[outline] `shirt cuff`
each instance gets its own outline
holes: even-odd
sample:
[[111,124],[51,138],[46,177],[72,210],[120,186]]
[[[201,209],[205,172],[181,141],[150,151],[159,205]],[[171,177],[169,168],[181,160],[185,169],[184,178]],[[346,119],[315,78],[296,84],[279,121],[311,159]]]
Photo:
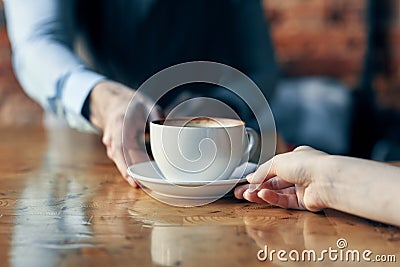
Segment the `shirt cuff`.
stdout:
[[106,79],[106,77],[94,72],[84,68],[79,68],[70,74],[64,85],[64,90],[62,91],[62,95],[61,100],[67,112],[71,112],[77,115],[81,115],[81,111],[84,103],[88,95],[95,85],[101,81]]

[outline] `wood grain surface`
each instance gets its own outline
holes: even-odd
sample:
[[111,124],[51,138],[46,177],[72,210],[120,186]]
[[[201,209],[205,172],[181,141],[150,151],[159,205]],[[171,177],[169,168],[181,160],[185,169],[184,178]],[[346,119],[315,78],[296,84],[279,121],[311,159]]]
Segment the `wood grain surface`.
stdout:
[[[377,223],[331,210],[316,213],[288,210],[226,198],[205,206],[192,208],[173,207],[158,202],[139,189],[130,188],[123,180],[112,162],[107,158],[99,136],[79,133],[69,129],[17,128],[0,129],[0,266],[282,266],[292,265],[299,266],[365,266],[366,262],[331,261],[327,258],[320,262],[281,262],[275,257],[272,261],[260,262],[256,254],[267,245],[270,250],[302,251],[314,250],[318,253],[330,247],[339,251],[337,242],[341,237],[347,241],[347,247],[341,250],[372,250],[371,258],[377,255],[394,255],[400,260],[400,232],[398,228]],[[367,264],[373,266],[398,266],[398,263]]]

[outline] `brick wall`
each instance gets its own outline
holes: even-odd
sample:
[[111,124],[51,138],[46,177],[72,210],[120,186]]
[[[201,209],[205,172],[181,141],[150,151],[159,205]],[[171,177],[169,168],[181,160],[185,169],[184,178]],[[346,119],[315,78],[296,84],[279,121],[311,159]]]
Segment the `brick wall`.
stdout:
[[[305,75],[323,75],[336,77],[352,88],[358,86],[363,62],[363,58],[366,47],[366,30],[365,26],[366,0],[263,0],[265,11],[271,26],[272,36],[278,60],[284,73],[288,75],[300,76]],[[378,101],[383,106],[400,110],[400,0],[381,0],[387,2],[390,7],[390,12],[384,24],[388,33],[388,45],[387,49],[388,55],[384,62],[388,71],[376,76],[374,80],[374,86],[377,92]]]
[[[277,58],[284,73],[290,76],[315,75],[333,76],[343,81],[351,88],[357,86],[366,46],[365,41],[365,0],[263,0],[265,11],[271,27],[271,32]],[[0,29],[0,125],[21,124],[29,124],[41,122],[41,109],[24,95],[11,72],[9,45],[3,25]],[[390,72],[379,76],[374,80],[382,104],[397,107],[400,111],[400,17],[399,13],[400,5],[400,0],[385,0],[391,2],[393,13],[388,20],[389,44],[389,60]],[[3,20],[0,14],[0,25]],[[2,5],[0,0],[0,10]]]
[[365,35],[364,20],[365,0],[357,0],[263,0],[264,5],[271,28],[272,36],[278,59],[284,72],[289,75],[325,75],[338,77],[352,87],[357,84],[365,48]]

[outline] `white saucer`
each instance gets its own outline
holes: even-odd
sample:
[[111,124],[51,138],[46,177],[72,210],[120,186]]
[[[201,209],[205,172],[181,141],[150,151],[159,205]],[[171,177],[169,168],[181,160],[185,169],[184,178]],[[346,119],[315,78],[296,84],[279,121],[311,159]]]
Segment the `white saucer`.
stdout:
[[257,165],[253,163],[245,163],[236,168],[230,179],[225,180],[207,181],[186,181],[174,183],[166,180],[162,175],[154,160],[133,165],[128,168],[129,175],[139,182],[141,186],[151,190],[154,195],[166,198],[185,199],[197,200],[218,199],[227,194],[237,184],[246,182],[245,176],[250,173],[255,171]]

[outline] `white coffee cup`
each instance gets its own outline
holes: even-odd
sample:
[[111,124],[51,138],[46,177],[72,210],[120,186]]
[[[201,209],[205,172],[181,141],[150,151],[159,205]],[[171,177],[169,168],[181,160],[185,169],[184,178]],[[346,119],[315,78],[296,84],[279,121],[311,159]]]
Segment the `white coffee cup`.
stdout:
[[244,122],[240,120],[221,118],[198,117],[196,118],[178,118],[163,120],[157,120],[150,123],[150,143],[153,156],[155,161],[164,177],[169,181],[173,182],[188,181],[211,181],[228,179],[236,167],[248,161],[249,157],[253,154],[258,144],[258,134],[252,129],[246,128]]

